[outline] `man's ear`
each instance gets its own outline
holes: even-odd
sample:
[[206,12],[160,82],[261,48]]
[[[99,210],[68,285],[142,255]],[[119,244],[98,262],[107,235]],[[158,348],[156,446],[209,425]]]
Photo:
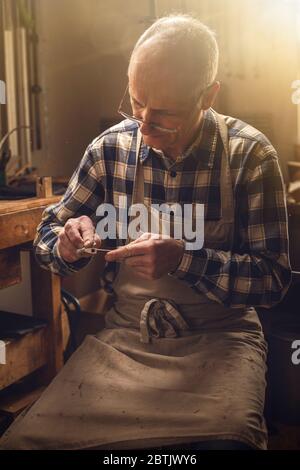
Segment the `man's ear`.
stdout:
[[216,81],[208,87],[208,88],[205,92],[203,97],[202,108],[204,110],[206,110],[210,108],[213,104],[220,89],[220,82]]

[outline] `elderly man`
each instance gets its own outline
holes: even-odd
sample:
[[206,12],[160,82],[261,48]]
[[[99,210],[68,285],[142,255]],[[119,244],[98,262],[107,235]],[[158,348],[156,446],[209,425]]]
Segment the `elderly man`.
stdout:
[[[70,274],[84,267],[90,261],[89,246],[100,247],[102,241],[95,230],[97,208],[104,201],[120,209],[120,196],[125,196],[131,204],[144,203],[149,214],[159,217],[153,205],[161,203],[204,204],[204,246],[193,250],[185,240],[163,235],[160,230],[142,233],[138,239],[117,240],[117,248],[106,254],[106,260],[117,266],[117,276],[113,284],[116,297],[115,305],[106,314],[106,327],[95,336],[88,336],[34,406],[14,423],[2,439],[2,448],[51,449],[129,449],[171,446],[199,449],[267,449],[267,434],[263,415],[264,407],[266,346],[255,306],[271,307],[282,299],[290,282],[284,191],[276,152],[265,136],[240,120],[218,114],[211,107],[220,86],[217,81],[218,49],[214,35],[207,27],[192,17],[179,15],[158,19],[138,40],[131,57],[128,72],[128,86],[119,110],[126,120],[104,132],[89,145],[61,201],[45,211],[35,242],[37,260],[44,267],[62,275]],[[126,106],[127,96],[132,108],[129,112]],[[193,223],[198,217],[192,212]]]

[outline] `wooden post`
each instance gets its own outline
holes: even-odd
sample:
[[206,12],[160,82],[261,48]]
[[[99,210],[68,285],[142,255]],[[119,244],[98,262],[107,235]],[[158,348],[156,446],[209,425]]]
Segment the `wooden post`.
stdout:
[[61,284],[60,277],[47,270],[42,269],[35,260],[33,250],[30,254],[31,276],[32,302],[33,315],[37,317],[45,319],[48,323],[46,339],[47,337],[47,350],[48,362],[44,379],[47,384],[58,372],[63,367],[63,341],[62,326],[61,303]]
[[[295,144],[295,160],[299,162],[300,162],[300,144]],[[300,109],[300,104],[298,105],[299,107]]]
[[38,198],[45,198],[50,197],[53,195],[52,190],[52,177],[37,177],[36,184],[36,194]]

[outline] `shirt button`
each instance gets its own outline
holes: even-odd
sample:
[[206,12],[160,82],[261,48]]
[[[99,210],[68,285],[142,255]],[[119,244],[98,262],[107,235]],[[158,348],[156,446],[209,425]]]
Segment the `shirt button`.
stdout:
[[170,174],[171,177],[173,178],[177,176],[177,172],[175,171],[171,171]]

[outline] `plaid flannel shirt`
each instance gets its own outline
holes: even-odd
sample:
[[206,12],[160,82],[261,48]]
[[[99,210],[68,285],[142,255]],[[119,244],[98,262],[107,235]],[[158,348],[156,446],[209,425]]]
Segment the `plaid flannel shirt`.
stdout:
[[[240,120],[225,116],[228,131],[231,175],[235,206],[235,224],[233,249],[229,251],[205,248],[193,251],[185,250],[180,264],[170,275],[177,277],[208,297],[228,307],[239,308],[251,306],[271,307],[280,301],[286,292],[291,279],[288,250],[287,217],[284,187],[275,149],[263,134]],[[71,177],[67,190],[59,203],[50,206],[45,210],[34,241],[36,259],[41,266],[61,275],[67,275],[82,269],[91,260],[86,258],[70,263],[63,261],[57,249],[57,237],[68,219],[87,214],[96,224],[96,209],[103,201],[116,205],[118,196],[125,195],[128,199],[128,207],[131,203],[135,168],[137,124],[126,120],[109,129],[93,140],[86,150],[77,168]],[[149,204],[198,202],[205,204],[205,220],[219,220],[221,213],[219,172],[222,152],[222,142],[218,130],[215,111],[211,108],[205,112],[201,132],[196,141],[185,153],[174,161],[142,143],[140,154],[145,176],[145,202]],[[119,239],[117,245],[125,243]]]

